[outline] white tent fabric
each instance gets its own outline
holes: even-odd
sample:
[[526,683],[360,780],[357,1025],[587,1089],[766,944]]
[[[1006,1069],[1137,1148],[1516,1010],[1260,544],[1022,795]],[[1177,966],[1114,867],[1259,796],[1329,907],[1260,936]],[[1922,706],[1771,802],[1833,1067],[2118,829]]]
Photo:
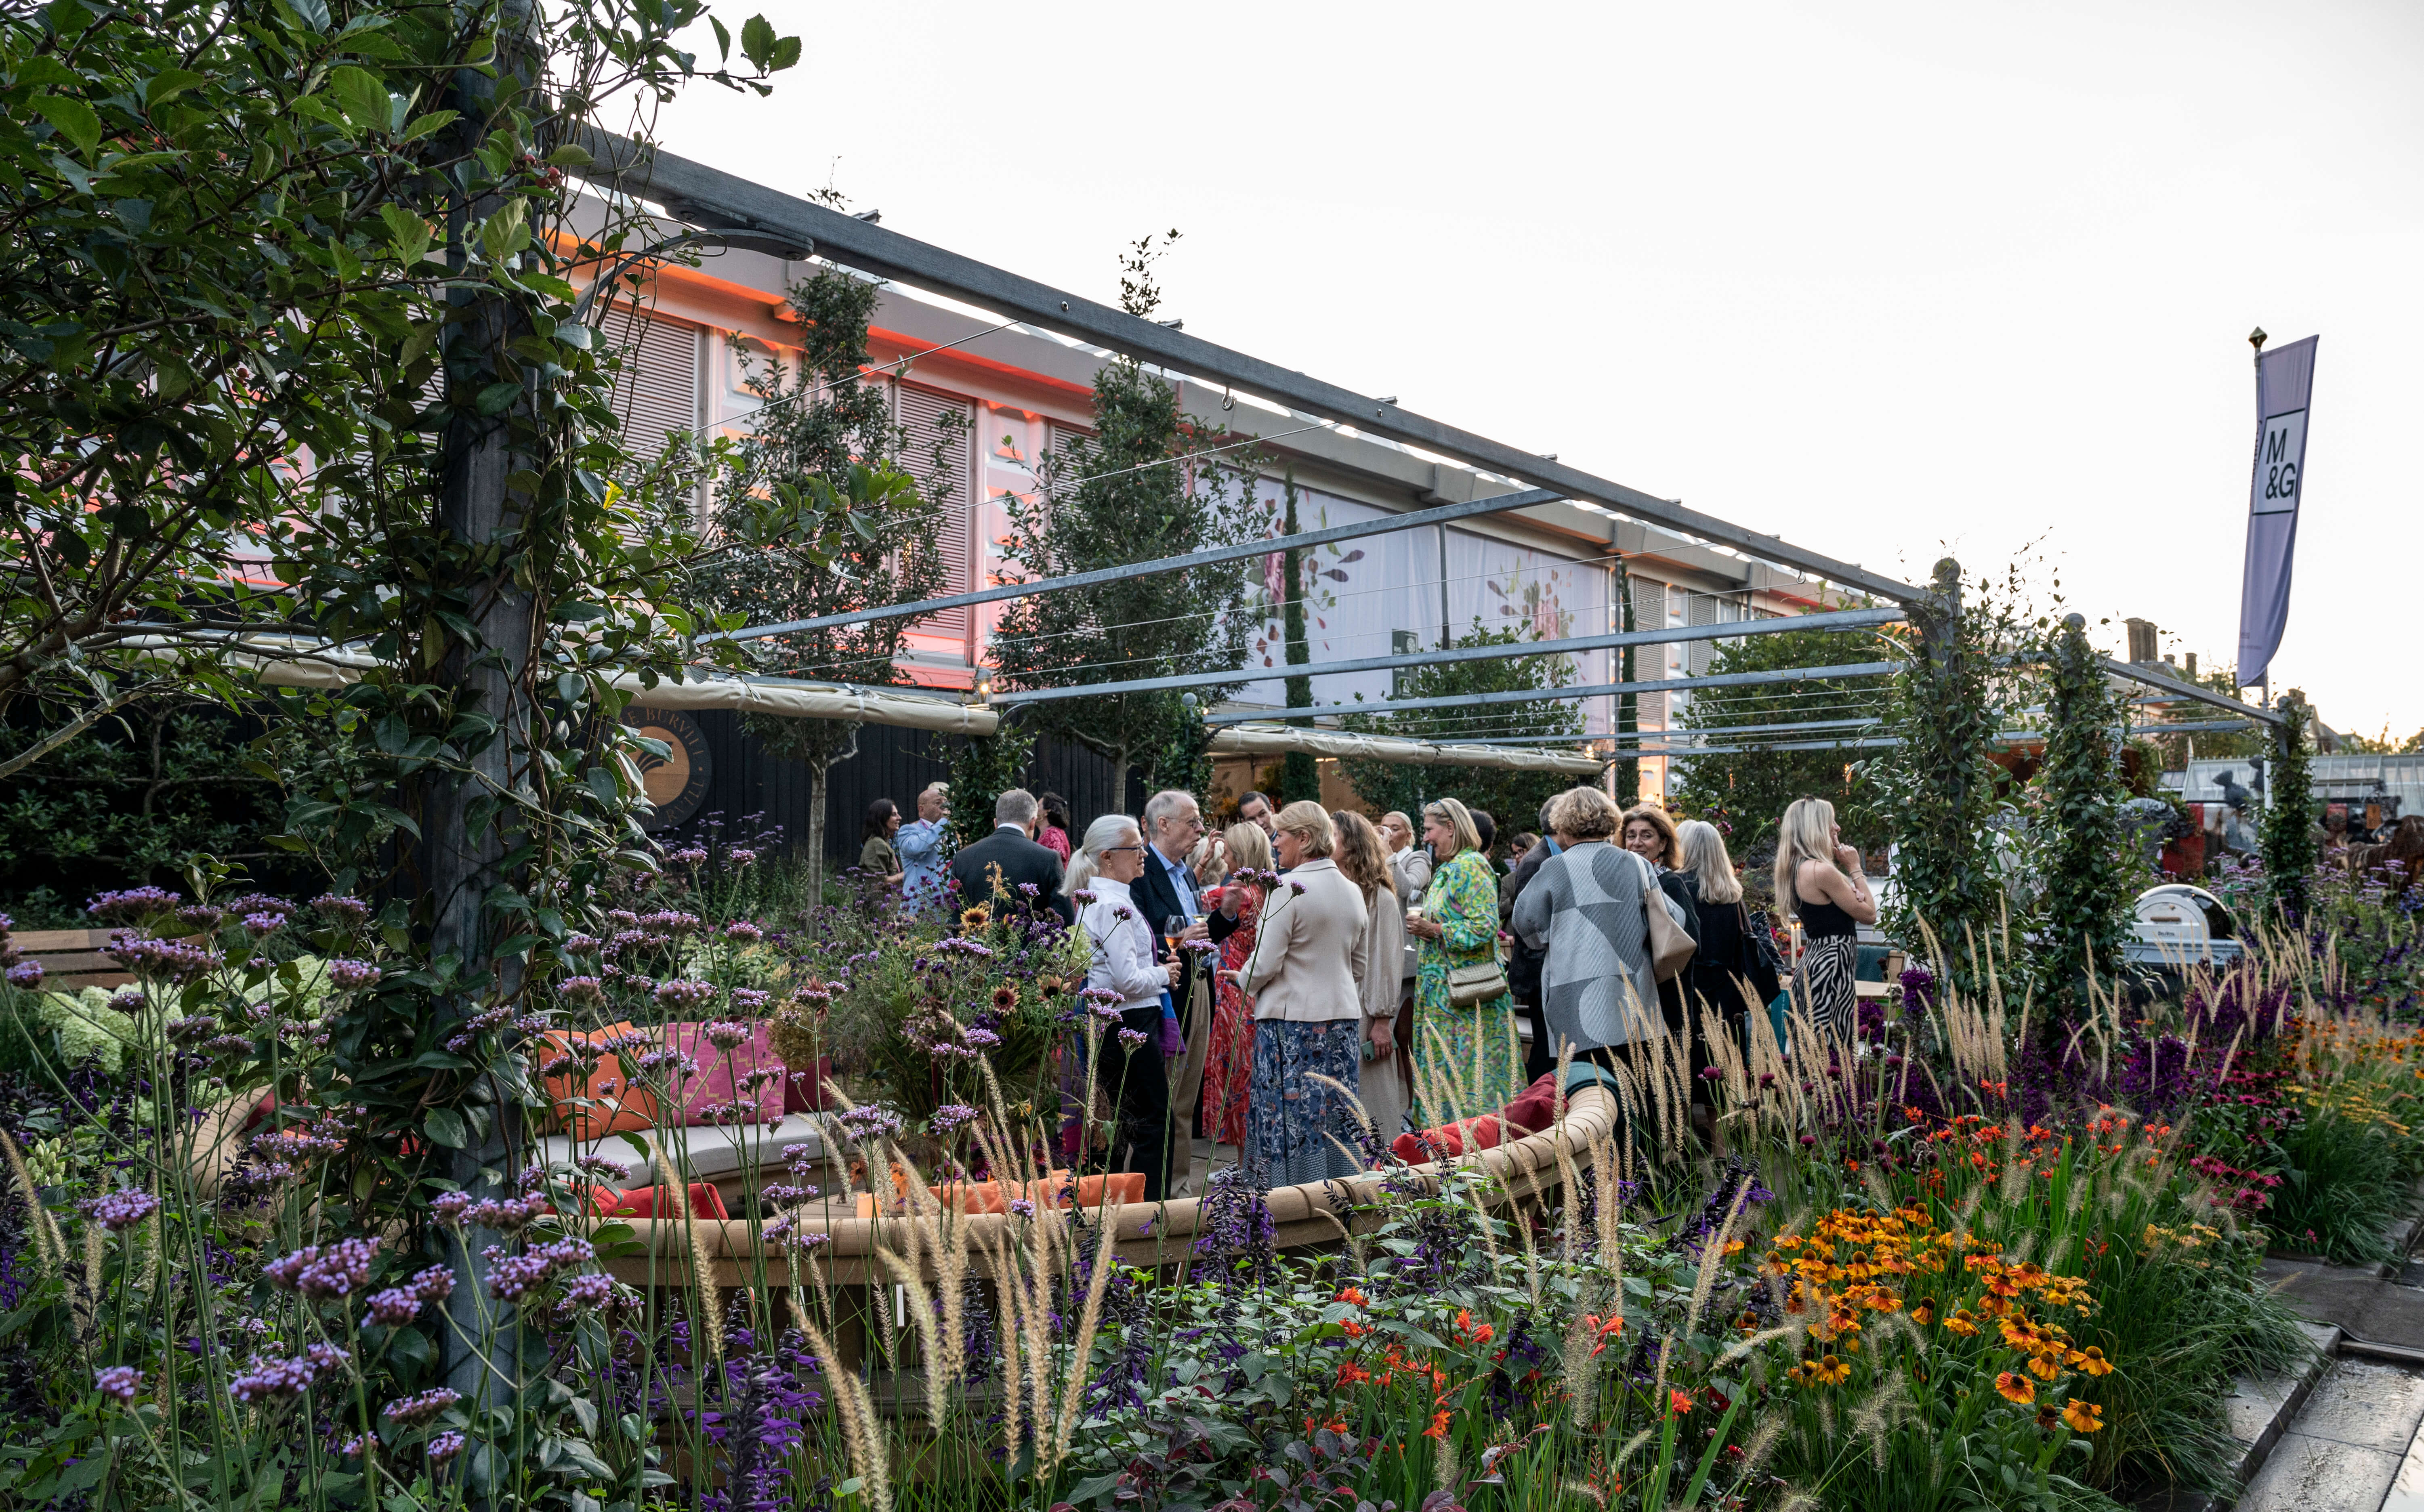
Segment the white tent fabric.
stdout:
[[[857,686],[694,671],[678,682],[660,677],[651,687],[636,673],[614,673],[606,679],[612,687],[634,694],[634,707],[690,709],[712,708],[759,711],[786,717],[837,719],[981,737],[996,734],[1000,720],[997,711],[944,697]],[[256,636],[231,641],[234,647],[220,653],[227,663],[275,686],[337,688],[353,682],[376,661],[368,655],[298,638]],[[156,653],[202,648],[191,641],[164,639],[136,648]]]
[[1484,745],[1447,745],[1327,729],[1247,724],[1225,726],[1212,733],[1209,748],[1213,755],[1273,756],[1300,751],[1319,756],[1367,758],[1399,765],[1457,766],[1561,772],[1595,777],[1606,764],[1599,758],[1575,752]]

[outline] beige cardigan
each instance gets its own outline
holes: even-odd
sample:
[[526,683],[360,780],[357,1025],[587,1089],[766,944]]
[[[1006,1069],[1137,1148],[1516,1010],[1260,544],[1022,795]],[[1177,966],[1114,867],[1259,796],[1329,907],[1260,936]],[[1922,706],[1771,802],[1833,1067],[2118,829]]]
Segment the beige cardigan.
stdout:
[[1399,1006],[1403,975],[1399,969],[1406,953],[1408,938],[1405,915],[1393,888],[1383,888],[1373,894],[1367,923],[1356,967],[1366,1019],[1394,1019]]
[[1364,1011],[1358,969],[1365,955],[1369,919],[1363,893],[1326,857],[1300,864],[1272,886],[1258,916],[1256,942],[1242,970],[1242,988],[1253,1000],[1256,1019],[1322,1022],[1361,1017]]

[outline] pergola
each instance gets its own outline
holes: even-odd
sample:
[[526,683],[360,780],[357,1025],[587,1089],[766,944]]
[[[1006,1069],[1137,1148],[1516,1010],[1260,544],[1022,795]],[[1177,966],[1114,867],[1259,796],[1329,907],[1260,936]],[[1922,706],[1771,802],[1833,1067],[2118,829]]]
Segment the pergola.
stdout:
[[[671,241],[720,240],[826,262],[905,285],[1263,401],[1287,414],[1328,422],[1473,469],[1475,498],[1429,509],[1055,579],[994,585],[948,596],[726,632],[745,639],[907,617],[1073,589],[1121,577],[1175,571],[1569,501],[1665,528],[1754,561],[1772,563],[1865,597],[1880,606],[1782,618],[1603,633],[1497,646],[1448,648],[1285,666],[1283,676],[1303,677],[1817,629],[1874,628],[1910,620],[1922,606],[1939,629],[1959,613],[1957,578],[1918,587],[1404,408],[1392,398],[1365,395],[894,231],[831,208],[604,131],[589,130],[581,140],[595,161],[583,173],[597,187],[658,205],[687,228]],[[1613,757],[1524,748],[1582,742],[1565,738],[1402,741],[1311,727],[1316,717],[1457,706],[1487,707],[1635,692],[1660,692],[1886,676],[1903,663],[1883,660],[1768,672],[1633,680],[1443,699],[1312,704],[1275,709],[1206,712],[1216,752],[1363,754],[1385,760],[1594,772]],[[1891,742],[1861,732],[1874,722],[1825,719],[1708,732],[1717,740],[1655,731],[1596,739],[1603,745],[1648,741],[1618,754],[1694,756],[1764,749],[1856,748]],[[1191,689],[1220,679],[1200,674],[1089,681],[997,692],[987,701],[998,708],[1094,695]],[[2274,712],[2109,661],[2112,675],[2150,684],[2154,696],[2199,700],[2246,721],[2279,725]],[[858,716],[886,723],[891,710],[871,701]],[[711,680],[699,699],[731,695]]]

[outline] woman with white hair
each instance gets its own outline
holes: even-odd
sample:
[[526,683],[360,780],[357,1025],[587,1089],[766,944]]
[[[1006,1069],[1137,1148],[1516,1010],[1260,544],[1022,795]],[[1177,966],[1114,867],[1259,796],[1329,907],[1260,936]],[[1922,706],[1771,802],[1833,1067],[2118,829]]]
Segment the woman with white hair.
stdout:
[[1755,923],[1744,899],[1743,889],[1720,831],[1708,821],[1694,820],[1678,826],[1682,863],[1679,870],[1695,899],[1702,934],[1686,973],[1690,995],[1697,1010],[1701,1004],[1720,1013],[1739,1038],[1753,1009],[1774,1000],[1779,990],[1767,950],[1762,947],[1757,931],[1764,928],[1763,920]]
[[1777,901],[1788,917],[1798,916],[1803,923],[1803,951],[1794,980],[1794,1003],[1826,1037],[1848,1041],[1855,1029],[1857,1013],[1858,924],[1874,923],[1879,915],[1856,849],[1842,844],[1832,804],[1820,798],[1794,800],[1783,817],[1774,874]]
[[1361,1123],[1350,1102],[1360,1090],[1360,1046],[1364,1033],[1364,1006],[1357,979],[1368,918],[1365,896],[1336,865],[1334,822],[1316,802],[1300,801],[1283,807],[1274,820],[1272,849],[1286,875],[1272,891],[1259,919],[1252,951],[1234,979],[1253,999],[1254,1039],[1243,1166],[1259,1186],[1275,1187],[1348,1177],[1364,1169],[1355,1138]]
[[1089,939],[1092,957],[1084,986],[1091,995],[1086,1011],[1092,1013],[1099,1001],[1106,1020],[1115,1011],[1119,1022],[1101,1034],[1097,1082],[1119,1098],[1120,1122],[1109,1156],[1112,1169],[1143,1172],[1145,1201],[1160,1201],[1164,1193],[1171,1123],[1168,1079],[1163,1063],[1163,994],[1181,977],[1182,963],[1155,963],[1153,928],[1136,905],[1129,889],[1145,864],[1145,844],[1135,820],[1110,813],[1090,824],[1065,875],[1062,890],[1078,908],[1074,925]]

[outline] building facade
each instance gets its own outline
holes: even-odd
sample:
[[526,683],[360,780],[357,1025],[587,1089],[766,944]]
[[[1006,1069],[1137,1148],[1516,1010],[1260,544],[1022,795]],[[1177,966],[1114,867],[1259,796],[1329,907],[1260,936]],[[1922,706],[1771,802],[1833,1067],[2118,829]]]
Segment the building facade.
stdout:
[[[1636,628],[1696,626],[1830,608],[1830,592],[1792,573],[1583,505],[1557,504],[1371,537],[1315,551],[1306,594],[1309,659],[1319,663],[1437,645],[1474,626],[1514,627],[1534,640],[1589,635],[1624,628],[1617,565],[1621,562]],[[1012,498],[1036,499],[1040,459],[1088,433],[1092,382],[1107,353],[892,286],[881,294],[870,343],[919,484],[949,503],[944,551],[953,593],[999,581]],[[606,315],[606,334],[630,358],[615,407],[635,448],[653,456],[677,434],[738,436],[748,429],[767,376],[795,374],[800,337],[784,292],[815,269],[749,250],[710,253],[697,267],[666,264]],[[1276,520],[1285,489],[1293,485],[1300,529],[1364,520],[1516,489],[1518,485],[1331,423],[1272,408],[1178,376],[1184,409],[1209,426],[1257,436],[1277,474],[1259,481]],[[914,627],[902,672],[934,690],[971,690],[1001,605],[943,613]],[[837,767],[831,831],[854,835],[862,775],[900,801],[942,772],[938,748],[897,731],[874,743],[904,752],[901,770],[856,774]],[[1280,618],[1281,558],[1272,555],[1249,573],[1252,663],[1278,673],[1286,664]],[[1701,641],[1639,647],[1634,676],[1663,680],[1706,670],[1717,642]],[[1390,673],[1317,676],[1316,702],[1386,698]],[[1689,695],[1682,691],[1638,699],[1641,727],[1668,728]],[[1281,708],[1284,687],[1277,676],[1247,683],[1234,706]],[[1577,659],[1579,682],[1615,681],[1618,657],[1603,650]],[[1653,756],[1641,761],[1643,794],[1664,796],[1666,762]],[[1587,731],[1613,732],[1613,698],[1585,702]],[[1071,766],[1072,783],[1108,791],[1107,772],[1088,782]]]

